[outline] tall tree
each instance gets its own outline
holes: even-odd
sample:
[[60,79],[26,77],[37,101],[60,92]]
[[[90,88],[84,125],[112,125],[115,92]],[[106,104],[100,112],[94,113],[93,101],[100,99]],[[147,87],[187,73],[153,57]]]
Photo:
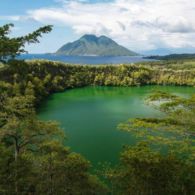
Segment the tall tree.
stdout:
[[35,31],[24,36],[14,38],[10,38],[9,35],[12,27],[14,27],[14,25],[12,24],[7,24],[1,27],[0,28],[0,61],[3,62],[7,61],[7,60],[15,58],[18,55],[26,52],[24,48],[25,46],[25,44],[35,43],[39,43],[39,37],[42,37],[42,33],[43,34],[50,32],[52,30],[52,26],[50,25],[49,25],[42,27]]
[[141,118],[131,119],[128,121],[119,125],[120,129],[129,132],[146,141],[146,142],[134,147],[129,147],[125,149],[121,156],[121,164],[111,177],[117,180],[116,184],[123,194],[136,194],[151,195],[149,194],[161,195],[168,194],[173,195],[182,194],[186,195],[190,194],[194,194],[195,190],[195,150],[194,146],[195,124],[195,97],[194,95],[188,98],[159,91],[149,96],[147,100],[149,104],[153,105],[154,107],[162,112],[162,116],[159,118]]
[[171,153],[167,155],[163,155],[158,151],[153,151],[148,144],[143,142],[135,146],[127,147],[124,150],[121,154],[120,162],[119,166],[115,169],[109,169],[106,171],[106,175],[112,182],[113,188],[115,193],[119,195],[166,195],[194,195],[195,187],[195,165],[188,162],[188,161],[180,159],[177,155]]

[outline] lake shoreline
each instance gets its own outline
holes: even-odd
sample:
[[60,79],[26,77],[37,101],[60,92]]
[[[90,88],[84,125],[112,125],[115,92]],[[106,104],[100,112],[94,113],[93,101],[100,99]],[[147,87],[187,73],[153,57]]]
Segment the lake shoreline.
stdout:
[[[90,86],[68,90],[61,92],[55,93],[49,96],[40,107],[37,115],[43,120],[56,120],[60,123],[62,128],[65,129],[68,139],[66,145],[70,146],[72,150],[82,154],[85,157],[90,160],[96,169],[100,161],[100,163],[108,162],[114,165],[118,163],[118,157],[123,145],[130,144],[135,144],[134,139],[130,134],[123,132],[117,130],[117,125],[122,122],[124,122],[130,118],[143,117],[157,117],[160,113],[156,111],[151,107],[145,105],[144,100],[152,91],[162,89],[162,91],[171,92],[174,94],[179,95],[193,94],[195,89],[191,87],[171,86],[162,86],[154,85],[152,86],[128,87]],[[140,110],[141,107],[144,110]]]

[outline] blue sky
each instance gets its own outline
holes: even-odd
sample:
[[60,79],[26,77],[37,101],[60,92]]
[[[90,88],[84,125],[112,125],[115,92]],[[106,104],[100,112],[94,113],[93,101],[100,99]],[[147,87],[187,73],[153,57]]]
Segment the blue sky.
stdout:
[[66,43],[77,39],[84,34],[106,35],[123,45],[132,50],[139,52],[154,50],[162,50],[161,48],[168,50],[183,52],[188,51],[195,52],[195,1],[189,0],[175,0],[173,1],[167,0],[86,0],[0,0],[0,25],[7,23],[14,23],[15,26],[12,32],[12,36],[16,36],[23,35],[32,31],[41,26],[49,24],[54,25],[53,31],[49,34],[43,37],[40,44],[28,46],[25,48],[31,53],[40,53],[53,52]]

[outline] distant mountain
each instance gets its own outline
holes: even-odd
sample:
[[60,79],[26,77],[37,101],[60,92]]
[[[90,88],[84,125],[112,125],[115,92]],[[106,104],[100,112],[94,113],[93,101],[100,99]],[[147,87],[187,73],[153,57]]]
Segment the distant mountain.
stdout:
[[59,55],[74,56],[134,56],[138,55],[138,54],[132,51],[131,51],[124,47],[116,43],[116,42],[109,38],[105,36],[102,36],[98,37],[94,35],[83,35],[79,40],[63,45],[55,54]]
[[171,52],[170,49],[164,48],[159,48],[157,49],[145,51],[141,51],[142,54],[146,56],[151,55],[167,55],[172,54],[172,50]]
[[161,56],[175,54],[185,54],[183,53],[190,54],[194,54],[195,52],[195,48],[191,47],[192,48],[159,48],[152,50],[144,51],[140,51],[140,53],[146,56],[157,56],[157,55]]

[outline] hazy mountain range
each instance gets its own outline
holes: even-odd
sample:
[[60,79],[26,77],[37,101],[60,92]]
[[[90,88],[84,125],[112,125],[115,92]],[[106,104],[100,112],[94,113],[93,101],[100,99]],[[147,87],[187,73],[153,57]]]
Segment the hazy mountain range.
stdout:
[[94,35],[84,35],[79,39],[73,42],[68,43],[62,46],[55,54],[59,55],[74,56],[135,56],[139,55],[137,53],[126,48],[116,43],[116,42],[109,38],[105,36],[102,36],[98,37]]
[[155,55],[161,55],[161,56],[173,54],[194,54],[195,52],[195,48],[191,48],[193,47],[189,48],[159,48],[152,50],[144,51],[140,51],[139,53],[146,56]]

